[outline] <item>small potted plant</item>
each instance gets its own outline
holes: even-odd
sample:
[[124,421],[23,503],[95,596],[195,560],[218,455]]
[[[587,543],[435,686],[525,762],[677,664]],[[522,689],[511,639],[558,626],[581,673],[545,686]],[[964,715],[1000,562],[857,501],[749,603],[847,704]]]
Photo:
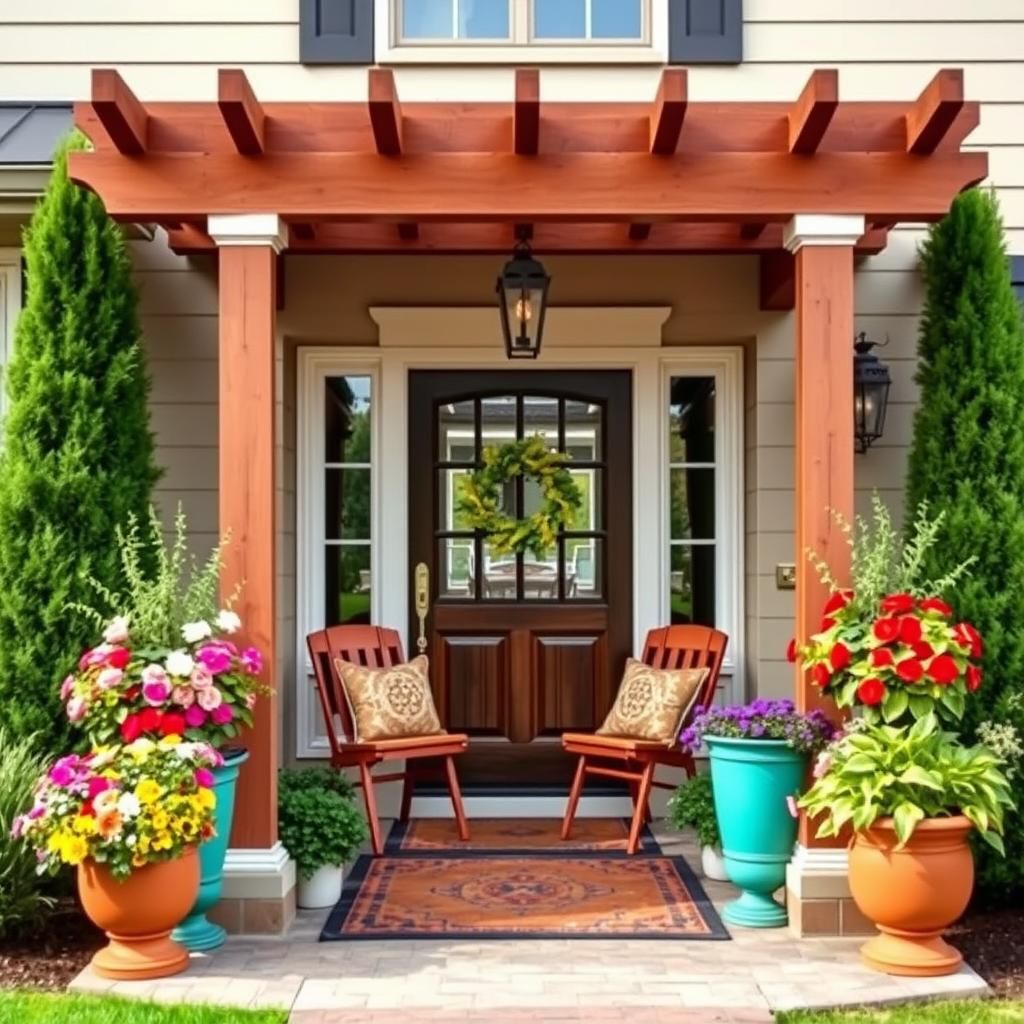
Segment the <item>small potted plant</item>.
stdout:
[[82,655],[76,672],[65,678],[61,693],[69,719],[85,731],[93,745],[129,743],[140,737],[178,736],[212,745],[223,752],[223,761],[214,771],[217,802],[215,836],[200,849],[202,879],[196,906],[176,930],[174,938],[193,951],[217,949],[226,940],[225,930],[204,916],[220,898],[225,857],[232,823],[237,778],[248,753],[238,743],[242,729],[251,726],[257,698],[270,690],[262,681],[263,661],[258,649],[236,643],[243,626],[229,599],[223,607],[217,601],[222,563],[219,546],[202,566],[189,559],[185,519],[180,509],[175,520],[175,540],[168,550],[157,515],[152,509],[148,531],[143,535],[135,521],[119,533],[124,589],[119,594],[97,585],[105,611],[74,605],[74,609],[89,616],[102,631],[102,642]]
[[688,827],[695,829],[701,852],[701,865],[703,874],[711,880],[728,881],[722,856],[720,834],[714,808],[712,783],[710,773],[701,772],[681,783],[669,802],[669,815],[672,825],[679,830]]
[[143,737],[124,747],[104,748],[89,754],[62,756],[42,777],[36,787],[33,806],[15,821],[12,833],[36,848],[40,871],[55,874],[66,865],[76,866],[80,902],[89,918],[107,933],[109,944],[95,954],[91,965],[100,976],[131,980],[162,977],[186,969],[189,952],[170,938],[171,929],[185,917],[196,898],[200,875],[197,846],[214,834],[213,768],[220,764],[220,755],[208,745],[169,736],[157,742]]
[[858,720],[822,754],[815,768],[816,781],[799,803],[818,822],[818,836],[835,836],[848,824],[855,830],[849,856],[849,888],[858,907],[881,932],[862,947],[861,956],[869,966],[889,974],[926,976],[954,973],[963,961],[959,952],[943,940],[942,933],[965,911],[973,889],[974,867],[969,838],[972,831],[1001,853],[1004,812],[1012,806],[1010,786],[998,757],[982,745],[966,747],[951,733],[942,730],[937,715],[930,714],[902,728]]
[[699,710],[681,737],[681,744],[694,752],[704,743],[708,747],[716,816],[722,836],[726,873],[742,894],[723,909],[723,919],[745,927],[781,927],[788,921],[785,909],[771,896],[783,883],[796,838],[796,820],[791,810],[792,799],[801,792],[810,756],[823,749],[834,735],[835,728],[821,711],[798,712],[791,701],[759,700],[743,706],[715,707]]
[[279,773],[278,806],[280,839],[296,863],[298,871],[297,905],[303,908],[321,908],[334,906],[340,898],[345,865],[368,836],[366,822],[354,803],[352,785],[339,773],[326,769],[283,770]]

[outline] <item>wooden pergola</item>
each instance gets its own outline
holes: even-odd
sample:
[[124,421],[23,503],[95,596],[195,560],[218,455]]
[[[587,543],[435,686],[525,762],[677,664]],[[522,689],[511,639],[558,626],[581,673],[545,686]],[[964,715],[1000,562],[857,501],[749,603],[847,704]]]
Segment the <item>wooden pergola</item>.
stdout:
[[[241,70],[220,70],[216,100],[194,103],[143,103],[114,70],[94,70],[91,99],[76,106],[76,123],[92,140],[94,151],[71,154],[70,176],[99,194],[116,220],[162,224],[176,252],[219,254],[220,526],[230,534],[226,587],[246,581],[240,608],[249,636],[277,666],[274,375],[276,285],[279,253],[372,254],[505,254],[524,229],[539,254],[753,254],[760,258],[762,308],[796,310],[796,550],[812,547],[841,571],[848,550],[827,509],[853,513],[852,349],[854,257],[881,251],[894,224],[941,219],[956,194],[986,177],[987,155],[960,149],[979,119],[979,104],[965,101],[961,70],[941,70],[913,101],[841,102],[837,70],[816,70],[792,102],[691,102],[685,69],[666,69],[650,103],[543,102],[537,70],[516,70],[514,98],[505,103],[401,103],[391,70],[372,68],[365,102],[261,102]],[[277,697],[256,717],[232,845],[260,849],[276,843]],[[811,566],[797,558],[797,633],[804,637],[817,624],[823,593]],[[806,706],[816,697],[799,677],[797,697]]]

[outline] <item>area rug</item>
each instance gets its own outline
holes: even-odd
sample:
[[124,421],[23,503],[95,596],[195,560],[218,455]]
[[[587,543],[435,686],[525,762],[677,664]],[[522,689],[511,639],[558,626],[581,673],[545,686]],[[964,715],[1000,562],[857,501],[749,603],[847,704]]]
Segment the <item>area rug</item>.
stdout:
[[[407,823],[395,822],[388,837],[385,849],[386,853],[457,851],[527,852],[532,854],[625,851],[630,827],[630,820],[621,818],[579,818],[574,822],[571,839],[561,840],[561,818],[474,818],[470,820],[471,838],[467,841],[459,840],[454,821],[447,819],[414,819]],[[641,848],[644,853],[661,853],[660,848],[650,830],[645,825],[641,835]]]
[[727,931],[683,858],[660,856],[628,857],[617,854],[561,855],[461,854],[436,855],[410,854],[359,858],[345,885],[344,892],[321,933],[321,941],[394,938],[417,939],[629,938],[660,939],[728,939]]

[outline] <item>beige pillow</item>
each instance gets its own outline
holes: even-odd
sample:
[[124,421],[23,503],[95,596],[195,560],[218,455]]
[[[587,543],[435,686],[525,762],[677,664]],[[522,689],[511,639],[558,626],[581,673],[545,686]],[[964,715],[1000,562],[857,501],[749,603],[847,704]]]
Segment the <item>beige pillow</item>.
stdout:
[[384,668],[372,668],[361,666],[336,658],[335,665],[341,679],[354,725],[356,743],[444,733],[433,700],[428,677],[428,657],[420,655],[408,663]]
[[678,741],[678,733],[684,718],[696,700],[709,671],[707,668],[671,670],[656,669],[629,657],[614,705],[597,733],[634,739],[663,742],[668,746],[674,746]]

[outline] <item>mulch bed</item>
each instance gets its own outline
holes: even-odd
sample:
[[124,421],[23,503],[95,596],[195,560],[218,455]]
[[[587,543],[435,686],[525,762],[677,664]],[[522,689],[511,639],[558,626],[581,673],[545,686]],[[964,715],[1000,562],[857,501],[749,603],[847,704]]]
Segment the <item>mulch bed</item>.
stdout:
[[16,939],[0,940],[0,988],[23,988],[61,990],[77,975],[104,941],[103,934],[89,922],[73,902],[69,901],[51,914],[39,932]]
[[1024,998],[1024,908],[1005,909],[971,912],[947,937],[963,954],[968,963],[991,985],[998,996]]

